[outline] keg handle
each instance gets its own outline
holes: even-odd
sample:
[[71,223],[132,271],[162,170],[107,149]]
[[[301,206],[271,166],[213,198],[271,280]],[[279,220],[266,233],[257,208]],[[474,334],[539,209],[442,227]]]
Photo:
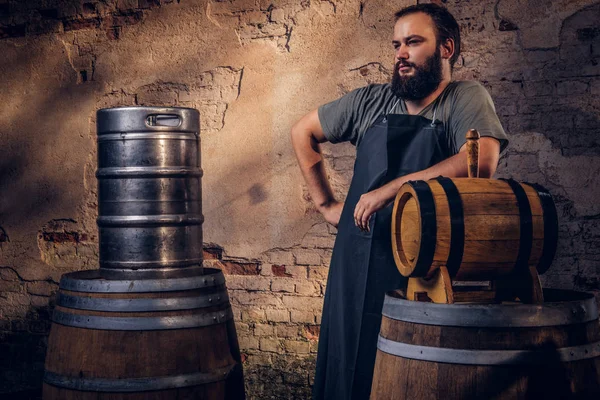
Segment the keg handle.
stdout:
[[474,129],[470,129],[466,135],[467,143],[466,141],[467,149],[468,177],[471,178],[479,178],[479,141],[480,135],[478,131]]
[[145,119],[145,123],[147,127],[152,128],[172,128],[181,126],[182,122],[182,119],[180,115],[171,113],[153,113],[147,115]]

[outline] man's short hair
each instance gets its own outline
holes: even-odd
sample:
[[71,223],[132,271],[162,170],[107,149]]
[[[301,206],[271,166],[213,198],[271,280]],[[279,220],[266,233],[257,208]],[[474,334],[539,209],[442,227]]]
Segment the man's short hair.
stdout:
[[436,32],[437,45],[444,43],[449,39],[454,40],[454,55],[449,59],[452,70],[455,63],[459,56],[461,47],[460,33],[460,29],[457,22],[450,12],[444,7],[431,3],[426,3],[424,4],[419,4],[406,7],[395,13],[395,20],[396,22],[404,16],[421,12],[427,14],[432,18]]

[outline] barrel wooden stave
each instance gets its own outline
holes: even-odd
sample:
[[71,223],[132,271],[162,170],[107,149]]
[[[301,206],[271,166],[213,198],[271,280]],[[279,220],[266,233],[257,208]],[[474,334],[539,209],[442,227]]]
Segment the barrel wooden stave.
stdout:
[[[518,204],[514,192],[505,181],[482,179],[456,178],[452,180],[460,195],[464,216],[464,252],[460,268],[454,278],[460,280],[492,279],[509,274],[514,271],[520,246],[520,220]],[[399,271],[406,276],[416,276],[414,271],[421,247],[421,208],[417,200],[417,194],[410,185],[406,184],[401,189],[395,201],[392,222],[392,244],[394,255]],[[425,277],[429,277],[441,266],[446,266],[450,252],[451,228],[450,210],[447,196],[440,183],[435,180],[426,181],[434,198],[436,218],[436,240],[433,260]],[[540,261],[544,248],[544,218],[542,205],[536,190],[528,185],[522,185],[531,208],[533,233],[529,265],[537,265]]]
[[[221,284],[203,288],[165,292],[120,293],[94,292],[83,292],[61,289],[49,340],[45,368],[47,372],[70,378],[77,382],[105,380],[119,383],[139,379],[177,379],[183,376],[214,375],[210,381],[194,384],[188,383],[152,390],[141,389],[130,392],[120,389],[109,391],[78,390],[44,382],[44,399],[120,399],[124,400],[147,399],[244,399],[244,394],[240,355],[234,323],[225,286]],[[146,329],[116,330],[108,324],[105,330],[94,327],[64,325],[56,322],[56,313],[71,316],[120,318],[125,321],[137,321],[144,319],[187,318],[220,315],[215,322],[209,321],[203,326]],[[85,309],[94,299],[103,302],[103,307],[119,301],[158,301],[169,309],[158,311],[115,312]],[[201,299],[204,306],[186,309],[175,302],[192,300]],[[60,305],[63,294],[86,302],[71,306]]]

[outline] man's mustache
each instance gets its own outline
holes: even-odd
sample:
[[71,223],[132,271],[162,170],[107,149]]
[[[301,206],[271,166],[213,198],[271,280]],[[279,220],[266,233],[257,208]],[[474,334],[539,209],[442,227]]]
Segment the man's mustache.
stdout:
[[405,61],[398,61],[397,63],[396,61],[395,69],[397,70],[401,67],[415,67],[417,66],[413,63],[412,63]]

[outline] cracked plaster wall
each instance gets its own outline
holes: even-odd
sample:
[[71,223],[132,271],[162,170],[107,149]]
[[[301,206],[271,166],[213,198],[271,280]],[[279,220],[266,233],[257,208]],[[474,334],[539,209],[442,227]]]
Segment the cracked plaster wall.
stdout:
[[[0,138],[2,149],[0,160],[0,315],[0,393],[17,392],[35,397],[39,391],[51,307],[59,278],[64,272],[97,267],[95,109],[124,105],[170,105],[196,107],[201,111],[205,254],[206,264],[225,270],[244,360],[248,392],[251,398],[308,398],[312,377],[322,301],[335,230],[324,223],[310,202],[288,140],[291,124],[311,109],[365,84],[389,81],[392,64],[390,37],[393,11],[416,1],[350,0],[179,0],[28,1],[0,0],[0,102]],[[455,74],[457,79],[479,79],[489,90],[512,143],[501,159],[498,176],[540,183],[554,194],[560,218],[560,238],[556,261],[543,279],[546,286],[599,292],[600,228],[599,184],[600,146],[598,131],[600,83],[600,3],[588,0],[557,0],[550,2],[506,0],[462,1],[442,1],[459,20],[464,44]],[[354,148],[349,145],[324,145],[323,149],[334,191],[343,198],[352,174]]]

